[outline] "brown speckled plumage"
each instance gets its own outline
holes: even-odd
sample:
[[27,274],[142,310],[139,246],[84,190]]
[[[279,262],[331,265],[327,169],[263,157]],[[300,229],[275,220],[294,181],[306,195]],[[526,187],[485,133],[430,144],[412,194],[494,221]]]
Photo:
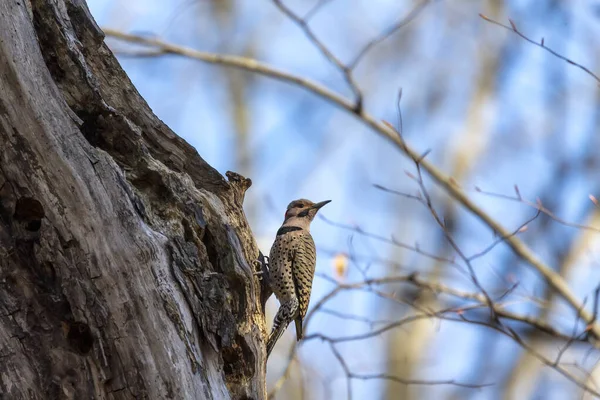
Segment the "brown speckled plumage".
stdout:
[[290,203],[287,210],[285,220],[278,233],[270,252],[269,263],[269,269],[274,292],[280,303],[280,307],[274,319],[273,328],[267,343],[267,351],[269,355],[276,342],[291,321],[295,319],[297,340],[301,339],[303,335],[302,323],[308,309],[316,262],[316,250],[314,241],[310,233],[310,223],[316,214],[318,209],[329,202],[313,203],[307,200],[301,199]]

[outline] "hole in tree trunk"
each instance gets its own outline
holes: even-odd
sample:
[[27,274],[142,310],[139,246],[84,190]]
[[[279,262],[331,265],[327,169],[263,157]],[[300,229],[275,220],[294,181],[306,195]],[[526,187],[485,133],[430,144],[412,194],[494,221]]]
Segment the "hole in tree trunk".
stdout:
[[94,342],[94,338],[90,328],[88,325],[82,322],[76,322],[68,323],[67,340],[72,347],[78,351],[83,354],[87,354],[92,348]]
[[41,227],[41,221],[45,214],[42,204],[36,199],[28,197],[22,197],[18,199],[15,207],[14,218],[15,220],[24,222],[25,229],[36,233]]

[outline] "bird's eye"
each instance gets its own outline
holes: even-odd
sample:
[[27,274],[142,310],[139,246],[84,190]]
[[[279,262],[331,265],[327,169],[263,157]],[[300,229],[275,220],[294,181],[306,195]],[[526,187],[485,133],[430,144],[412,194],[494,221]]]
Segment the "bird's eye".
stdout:
[[300,208],[304,208],[304,205],[302,204],[298,204],[297,207]]

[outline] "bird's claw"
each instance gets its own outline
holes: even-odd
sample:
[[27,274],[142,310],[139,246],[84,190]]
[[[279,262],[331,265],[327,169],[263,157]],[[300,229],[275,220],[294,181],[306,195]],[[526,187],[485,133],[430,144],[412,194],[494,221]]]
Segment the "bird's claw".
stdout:
[[258,259],[253,262],[255,269],[255,270],[253,274],[258,277],[259,280],[262,280],[265,270],[265,268],[268,268],[268,257],[261,254]]
[[255,260],[254,262],[253,260],[254,269],[253,274],[254,276],[258,276],[259,280],[262,280],[262,275],[263,273],[262,268],[262,264],[259,260]]

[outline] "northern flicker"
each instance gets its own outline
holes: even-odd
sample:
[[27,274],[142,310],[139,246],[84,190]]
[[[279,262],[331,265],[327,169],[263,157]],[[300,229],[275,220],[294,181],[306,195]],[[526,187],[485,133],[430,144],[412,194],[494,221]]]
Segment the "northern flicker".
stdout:
[[316,251],[314,242],[310,233],[310,224],[320,208],[327,204],[330,200],[317,203],[304,199],[300,199],[291,202],[287,208],[284,221],[277,233],[275,241],[271,249],[269,259],[269,269],[273,290],[280,303],[280,307],[274,319],[273,327],[267,342],[267,357],[269,356],[275,344],[292,320],[295,320],[297,340],[301,339],[303,335],[302,323],[308,308],[316,262]]

